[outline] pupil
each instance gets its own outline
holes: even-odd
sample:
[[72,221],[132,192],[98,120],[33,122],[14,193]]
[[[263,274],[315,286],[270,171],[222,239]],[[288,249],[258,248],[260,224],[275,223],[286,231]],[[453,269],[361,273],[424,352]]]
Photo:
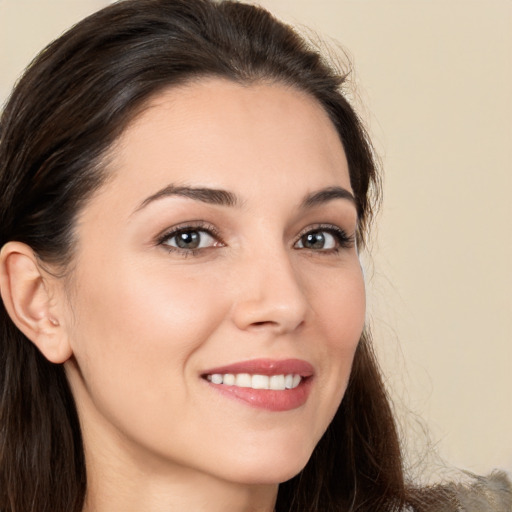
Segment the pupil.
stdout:
[[200,242],[200,234],[196,231],[186,231],[188,232],[183,232],[177,235],[176,239],[176,243],[178,247],[186,249],[194,249],[198,247]]
[[310,248],[319,249],[323,248],[325,243],[325,239],[324,235],[320,232],[313,232],[315,233],[310,233],[306,235],[306,238],[305,243],[303,242],[304,246]]

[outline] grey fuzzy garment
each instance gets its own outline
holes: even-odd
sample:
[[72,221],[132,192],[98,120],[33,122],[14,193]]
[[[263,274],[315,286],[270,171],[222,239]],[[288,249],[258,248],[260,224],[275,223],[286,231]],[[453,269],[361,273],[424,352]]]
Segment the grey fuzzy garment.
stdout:
[[493,472],[490,476],[482,477],[467,473],[468,479],[463,483],[456,483],[440,484],[415,490],[414,493],[413,506],[408,509],[412,512],[512,512],[512,484],[504,472]]

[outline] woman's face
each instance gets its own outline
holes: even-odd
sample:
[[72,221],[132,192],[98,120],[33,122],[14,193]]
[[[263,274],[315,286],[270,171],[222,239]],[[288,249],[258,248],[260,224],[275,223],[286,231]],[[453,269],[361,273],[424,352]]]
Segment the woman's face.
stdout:
[[161,92],[121,136],[108,164],[112,177],[84,208],[76,228],[78,242],[75,263],[67,288],[68,306],[64,323],[74,356],[65,363],[83,427],[86,453],[97,453],[169,472],[186,469],[236,483],[274,483],[288,479],[301,470],[331,420],[343,397],[365,316],[365,290],[354,238],[357,221],[345,155],[334,127],[318,103],[308,95],[278,84],[240,85],[214,78]]

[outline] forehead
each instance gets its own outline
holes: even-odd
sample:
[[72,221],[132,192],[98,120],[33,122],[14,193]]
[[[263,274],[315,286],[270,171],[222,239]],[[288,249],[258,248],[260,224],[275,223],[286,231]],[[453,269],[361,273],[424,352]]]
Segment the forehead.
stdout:
[[165,90],[153,97],[144,110],[128,126],[114,147],[110,160],[117,191],[126,188],[127,194],[138,195],[154,192],[155,188],[171,183],[179,185],[200,184],[206,186],[233,189],[242,195],[251,193],[266,187],[282,192],[298,181],[306,191],[324,186],[340,185],[350,190],[350,182],[345,154],[337,132],[322,106],[310,95],[279,83],[257,83],[243,85],[219,78],[210,78]]

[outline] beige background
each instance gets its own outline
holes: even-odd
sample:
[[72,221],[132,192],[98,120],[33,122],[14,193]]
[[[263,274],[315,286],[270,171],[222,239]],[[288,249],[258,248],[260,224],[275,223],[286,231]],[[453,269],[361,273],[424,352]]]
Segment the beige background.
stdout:
[[[289,22],[307,25],[325,37],[335,39],[348,50],[355,64],[353,76],[359,97],[358,107],[365,117],[385,169],[385,200],[373,253],[373,266],[367,265],[370,311],[376,340],[412,453],[423,454],[426,440],[419,417],[423,417],[438,454],[451,464],[484,473],[497,466],[512,471],[512,200],[512,188],[512,1],[500,0],[260,0],[262,4]],[[79,18],[109,3],[105,0],[0,0],[0,101],[4,101],[17,76],[39,49]],[[425,474],[442,472],[440,460],[430,454],[418,469]]]

